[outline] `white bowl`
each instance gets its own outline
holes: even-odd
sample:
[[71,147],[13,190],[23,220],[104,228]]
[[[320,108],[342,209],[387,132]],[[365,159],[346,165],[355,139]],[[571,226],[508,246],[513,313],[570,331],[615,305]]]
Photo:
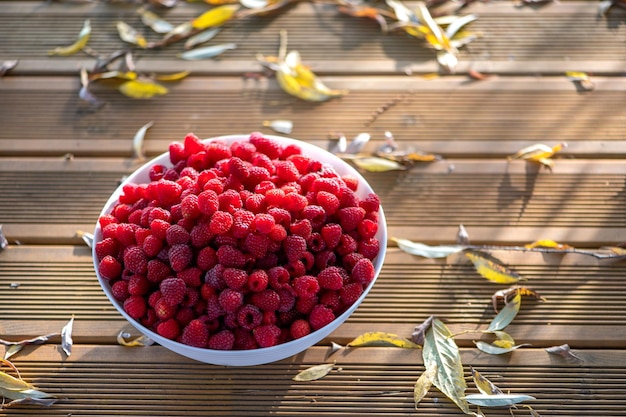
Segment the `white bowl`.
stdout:
[[[379,225],[376,237],[380,243],[380,252],[373,262],[375,269],[375,277],[355,303],[329,324],[301,338],[270,347],[247,350],[235,350],[229,351],[200,348],[190,346],[165,338],[146,328],[127,314],[120,303],[112,294],[109,282],[101,277],[98,271],[98,263],[94,245],[102,239],[102,232],[98,223],[94,232],[93,258],[96,275],[105,294],[120,313],[140,332],[164,347],[186,357],[210,364],[230,366],[248,366],[269,363],[287,358],[311,347],[326,337],[340,326],[354,312],[370,291],[376,280],[382,267],[386,251],[387,229],[382,206],[379,211]],[[359,179],[359,185],[356,193],[361,199],[374,191],[364,178],[350,165],[338,157],[316,146],[290,138],[271,135],[263,136],[279,141],[282,145],[297,144],[302,150],[302,154],[331,166],[340,175],[351,175]],[[125,179],[110,197],[101,211],[100,216],[109,213],[118,201],[123,186],[129,183],[139,184],[150,182],[148,171],[155,163],[170,167],[169,153],[166,152],[145,164]],[[228,135],[208,139],[204,141],[220,140],[230,143],[237,141],[247,141],[250,135]]]

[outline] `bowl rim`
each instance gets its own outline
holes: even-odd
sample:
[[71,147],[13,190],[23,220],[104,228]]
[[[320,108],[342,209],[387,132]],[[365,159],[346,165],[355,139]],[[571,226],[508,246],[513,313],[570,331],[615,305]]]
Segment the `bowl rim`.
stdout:
[[[316,344],[343,324],[362,302],[374,285],[381,271],[385,259],[387,244],[387,226],[382,204],[379,209],[378,232],[376,236],[380,243],[379,253],[374,260],[375,274],[374,278],[355,302],[329,324],[303,337],[269,347],[246,350],[219,350],[194,347],[166,338],[147,328],[125,312],[121,304],[112,294],[108,280],[101,277],[98,271],[98,263],[96,253],[96,243],[102,239],[102,233],[98,220],[94,229],[94,241],[92,247],[92,259],[97,278],[102,289],[109,300],[119,313],[138,331],[162,346],[185,357],[209,364],[229,366],[249,366],[265,364],[281,360],[301,352]],[[288,137],[262,134],[263,136],[281,142],[300,146],[303,152],[310,151],[332,161],[332,162],[321,161],[332,167],[341,175],[349,174],[354,176],[360,181],[356,193],[361,195],[375,193],[365,178],[352,166],[335,155],[311,143]],[[161,164],[172,167],[168,150],[143,164],[121,182],[104,205],[98,217],[109,213],[118,201],[124,185],[131,183],[146,183],[150,181],[146,174],[154,164]],[[201,139],[205,143],[213,141],[224,141],[229,143],[248,140],[251,134],[231,134]]]

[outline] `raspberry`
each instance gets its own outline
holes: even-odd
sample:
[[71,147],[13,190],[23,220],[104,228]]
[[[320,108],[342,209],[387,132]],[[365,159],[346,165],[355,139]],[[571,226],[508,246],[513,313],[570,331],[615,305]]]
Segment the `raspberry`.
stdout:
[[260,166],[249,166],[249,173],[248,177],[245,182],[246,185],[251,188],[254,186],[255,192],[260,192],[255,188],[258,184],[269,181],[271,177],[269,170],[264,167]]
[[238,310],[237,315],[237,321],[240,326],[245,329],[251,330],[260,325],[262,321],[263,315],[261,311],[257,306],[249,304],[245,304]]
[[281,205],[283,207],[287,210],[291,212],[299,212],[305,208],[308,204],[308,201],[306,197],[296,192],[293,192],[285,194],[283,201]]
[[341,300],[345,305],[349,306],[355,303],[360,296],[363,292],[363,288],[361,284],[355,282],[347,284],[339,291]]
[[276,169],[276,175],[280,181],[287,182],[293,182],[298,180],[300,174],[297,168],[293,162],[289,161],[276,161],[274,165]]
[[135,235],[135,230],[137,227],[137,225],[125,223],[121,223],[117,225],[115,232],[115,238],[120,242],[123,247],[127,247],[136,244]]
[[103,278],[111,280],[120,277],[122,272],[122,266],[114,257],[110,255],[106,255],[100,262],[98,268],[100,274]]
[[335,315],[330,308],[320,304],[314,306],[309,315],[309,322],[313,330],[317,330],[325,326],[330,323],[335,319]]
[[130,295],[128,291],[128,282],[123,280],[118,280],[111,285],[111,292],[115,299],[123,302]]
[[259,347],[251,331],[241,328],[236,328],[232,330],[235,337],[235,342],[233,347],[234,349],[243,350],[255,349]]
[[154,306],[154,310],[159,320],[164,321],[173,318],[178,310],[177,306],[170,305],[162,296],[156,301]]
[[267,207],[267,202],[265,196],[266,195],[255,193],[247,197],[245,201],[245,205],[246,209],[253,213],[261,213],[265,211]]
[[102,260],[105,256],[110,255],[108,256],[116,257],[118,253],[119,249],[119,244],[115,239],[111,238],[105,238],[95,244],[95,250],[96,256],[98,260]]
[[149,328],[153,328],[156,324],[158,322],[158,318],[155,313],[153,309],[147,309],[145,314],[140,320],[141,324],[145,327]]
[[154,290],[148,297],[148,305],[154,309],[156,303],[162,296],[161,292],[158,290]]
[[160,252],[163,247],[163,241],[155,236],[151,234],[144,239],[142,246],[143,252],[149,257],[155,257]]
[[341,261],[346,271],[351,272],[357,262],[364,257],[363,255],[357,252],[352,252],[342,257]]
[[226,189],[225,191],[218,195],[219,210],[227,212],[232,212],[236,209],[242,208],[243,204],[241,198],[241,197],[237,191],[233,189]]
[[260,213],[255,215],[254,219],[252,224],[254,228],[258,233],[265,234],[269,233],[272,229],[276,222],[274,217],[272,215],[264,213]]
[[336,264],[337,260],[336,254],[330,250],[323,250],[320,252],[315,254],[315,258],[314,260],[315,266],[318,270],[322,270],[329,266],[333,266]]
[[156,328],[156,332],[161,336],[171,340],[175,340],[180,333],[180,327],[176,319],[168,319],[157,324]]
[[161,206],[170,206],[178,202],[180,198],[180,194],[182,193],[182,186],[175,182],[163,179],[156,183],[156,196],[158,201]]
[[136,320],[138,320],[146,314],[147,307],[145,299],[141,296],[135,295],[129,297],[124,301],[123,306],[125,312],[131,317]]
[[226,268],[223,272],[223,279],[226,285],[230,288],[236,290],[240,289],[248,282],[248,276],[245,270],[234,268]]
[[335,248],[335,252],[341,256],[344,256],[348,254],[356,251],[358,247],[358,242],[354,238],[347,234],[342,234],[338,246]]
[[380,242],[375,237],[370,239],[364,240],[359,241],[357,251],[365,257],[372,260],[378,255],[380,248]]
[[301,148],[298,145],[294,144],[289,144],[284,147],[280,156],[280,159],[288,159],[293,156],[300,155],[302,152]]
[[301,260],[297,260],[295,261],[291,261],[286,264],[285,267],[292,278],[298,277],[306,274],[306,268],[304,264]]
[[127,288],[130,295],[144,295],[148,293],[151,287],[151,284],[144,275],[139,274],[135,274],[129,279]]
[[375,268],[371,261],[367,258],[364,258],[357,261],[353,268],[351,272],[351,277],[353,281],[358,283],[366,287],[374,278],[375,274]]
[[218,262],[224,266],[227,267],[244,268],[246,261],[246,259],[241,251],[233,246],[227,245],[221,245],[217,251]]
[[180,339],[182,343],[190,346],[202,348],[206,347],[208,343],[209,336],[209,332],[207,327],[203,321],[199,319],[194,319],[185,326]]
[[199,208],[198,196],[194,194],[189,194],[182,199],[181,204],[181,208],[182,214],[184,218],[193,219],[199,217],[202,213]]
[[294,307],[296,300],[295,296],[290,288],[285,288],[281,289],[278,289],[277,292],[279,295],[280,300],[280,304],[277,310],[280,312],[286,312],[290,311]]
[[202,283],[203,276],[203,272],[200,268],[196,267],[190,267],[179,272],[175,275],[179,278],[183,280],[187,287],[191,287],[195,288],[199,287]]
[[319,303],[324,305],[328,307],[335,313],[339,312],[343,306],[343,302],[341,300],[340,295],[338,291],[330,290],[325,290],[319,297]]
[[207,271],[212,268],[217,264],[218,260],[216,252],[212,247],[206,246],[198,252],[196,260],[196,264],[202,271]]
[[283,248],[288,260],[292,262],[299,260],[303,255],[307,248],[306,241],[303,237],[295,235],[287,236],[283,242]]
[[123,260],[125,268],[129,271],[133,273],[137,273],[141,274],[146,272],[147,268],[147,258],[143,251],[140,247],[136,246],[129,246],[124,252]]
[[192,227],[190,234],[191,245],[195,248],[202,248],[206,246],[210,243],[214,236],[214,235],[210,230],[210,226],[207,222],[198,223]]
[[227,287],[223,279],[223,273],[225,269],[223,264],[218,263],[206,273],[205,278],[205,282],[217,290],[221,290]]
[[360,207],[346,207],[337,211],[337,215],[339,219],[339,222],[345,232],[351,231],[356,229],[359,224],[364,218],[365,214],[365,210]]
[[192,320],[196,318],[196,315],[194,311],[191,307],[182,307],[177,310],[174,319],[178,322],[180,326],[185,326]]
[[273,207],[268,209],[267,213],[271,215],[275,218],[275,223],[287,227],[291,224],[291,214],[287,210],[277,207]]
[[152,207],[149,211],[148,217],[148,221],[149,225],[152,221],[158,219],[162,220],[168,223],[171,221],[171,213],[167,210],[163,208],[159,207]]
[[366,198],[359,203],[359,206],[363,208],[366,212],[378,212],[380,207],[380,199],[377,194],[371,193],[370,192]]
[[330,215],[336,212],[339,208],[340,202],[336,195],[330,193],[325,191],[319,191],[315,196],[317,204],[323,208],[327,215]]
[[155,283],[159,283],[169,276],[170,276],[172,271],[169,266],[157,259],[152,259],[148,262],[147,269],[147,274],[146,276],[148,280]]
[[205,151],[205,145],[201,141],[196,135],[192,133],[188,133],[184,138],[183,143],[184,155],[188,157],[193,154],[199,153],[200,152]]
[[207,318],[210,320],[216,319],[223,316],[226,313],[219,303],[219,295],[213,295],[206,300],[206,310],[205,308]]
[[223,330],[210,336],[207,347],[210,349],[221,350],[232,350],[235,342],[235,337],[231,330]]
[[290,329],[290,335],[293,339],[297,339],[303,337],[311,333],[311,327],[308,321],[301,319],[297,319],[291,324]]
[[338,290],[342,288],[344,280],[344,275],[347,275],[346,271],[342,268],[334,266],[330,266],[321,271],[317,276],[318,281],[321,288],[333,290]]
[[350,175],[345,175],[341,177],[341,178],[348,189],[355,191],[358,189],[359,181],[357,177]]
[[308,275],[301,275],[303,276],[296,277],[293,281],[293,288],[295,292],[298,297],[309,298],[314,297],[318,293],[320,289],[320,285],[316,277]]
[[211,189],[206,189],[198,195],[198,208],[202,214],[211,215],[218,210],[219,206],[218,196],[217,192]]
[[311,234],[307,240],[307,246],[310,250],[311,252],[316,253],[320,252],[326,248],[326,244],[320,233],[315,232]]
[[249,142],[255,146],[258,152],[265,154],[269,159],[275,159],[279,158],[283,150],[282,146],[276,141],[272,139],[264,137],[261,133],[253,132],[249,138]]
[[290,234],[300,236],[304,238],[304,239],[308,239],[311,235],[313,228],[310,221],[307,219],[302,219],[294,222],[290,224],[289,229]]
[[219,294],[218,299],[220,306],[228,313],[237,311],[243,304],[244,299],[243,294],[239,291],[228,288],[226,288]]
[[340,195],[340,186],[337,180],[330,178],[319,178],[312,182],[310,190],[316,192],[324,191],[336,196]]
[[165,299],[168,304],[172,306],[176,306],[180,304],[183,300],[185,296],[186,291],[186,287],[185,282],[180,278],[175,277],[167,278],[161,282],[159,288],[162,294],[163,299]]
[[154,219],[150,224],[150,228],[154,236],[161,240],[166,240],[167,231],[170,226],[170,223],[164,220],[160,219]]
[[233,142],[230,146],[231,152],[233,157],[237,157],[241,159],[246,161],[250,161],[253,155],[256,151],[256,147],[252,143],[245,141],[241,142]]
[[209,156],[209,163],[213,164],[218,161],[232,157],[232,153],[229,146],[222,142],[217,141],[213,141],[206,144],[206,151]]
[[193,255],[191,248],[185,244],[175,244],[169,249],[168,254],[168,258],[172,269],[177,272],[183,270],[190,265]]
[[328,223],[322,227],[320,232],[325,242],[328,249],[334,249],[339,243],[342,233],[342,229],[340,225],[335,223]]
[[307,297],[309,298],[301,297],[297,298],[295,303],[295,307],[296,311],[302,314],[309,314],[313,308],[320,302],[317,296],[312,297]]
[[320,206],[311,204],[304,208],[301,213],[302,217],[309,220],[311,222],[313,229],[317,229],[323,225],[326,221],[327,215],[323,208]]
[[237,210],[233,213],[233,221],[232,230],[233,235],[237,238],[243,238],[248,234],[254,219],[254,213],[248,210],[241,209]]
[[253,305],[264,311],[274,311],[278,309],[280,305],[281,300],[277,292],[271,289],[266,289],[262,291],[252,294],[251,301]]
[[254,338],[259,346],[263,348],[273,346],[278,344],[279,339],[281,332],[280,328],[277,326],[272,324],[268,324],[259,326],[252,330]]
[[233,217],[230,213],[222,211],[217,211],[211,216],[210,225],[210,229],[211,233],[218,234],[226,234],[230,230],[232,226],[234,221]]

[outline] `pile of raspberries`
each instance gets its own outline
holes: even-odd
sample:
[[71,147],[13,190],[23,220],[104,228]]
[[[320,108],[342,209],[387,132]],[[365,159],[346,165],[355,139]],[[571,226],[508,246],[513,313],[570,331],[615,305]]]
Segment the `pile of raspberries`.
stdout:
[[166,338],[195,347],[224,350],[239,350],[269,347],[302,337],[329,324],[356,301],[375,277],[373,261],[379,253],[380,243],[375,236],[378,229],[380,200],[374,193],[361,200],[355,193],[359,183],[356,177],[338,175],[331,167],[305,155],[298,145],[284,145],[259,133],[252,133],[247,140],[228,143],[216,140],[204,142],[189,133],[182,143],[174,142],[168,147],[172,167],[156,164],[149,169],[150,184],[125,184],[119,199],[110,213],[99,217],[103,238],[95,244],[99,275],[109,282],[112,294],[122,305],[127,314],[147,328]]

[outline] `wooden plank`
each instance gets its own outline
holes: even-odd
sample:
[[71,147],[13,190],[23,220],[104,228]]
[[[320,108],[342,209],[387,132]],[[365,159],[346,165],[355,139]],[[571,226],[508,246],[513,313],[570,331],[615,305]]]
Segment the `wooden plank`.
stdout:
[[[175,58],[182,50],[182,44],[158,51],[142,51],[136,67],[142,72],[178,71],[183,68],[204,74],[240,73],[260,70],[255,54],[275,55],[278,48],[278,31],[283,28],[289,32],[289,48],[298,50],[315,71],[322,73],[427,73],[439,71],[435,53],[418,40],[409,38],[400,31],[384,35],[375,22],[339,14],[334,6],[306,2],[270,17],[257,17],[229,24],[214,40],[218,43],[234,42],[239,46],[218,59],[199,62],[184,62]],[[620,23],[625,11],[616,8],[602,20],[597,19],[598,5],[592,2],[559,2],[537,9],[515,7],[515,2],[505,2],[469,5],[462,13],[475,13],[480,17],[470,25],[472,31],[482,35],[467,48],[462,48],[457,72],[463,73],[473,68],[484,72],[505,74],[534,73],[562,74],[568,70],[588,71],[597,74],[622,74],[626,68],[624,39],[626,30]],[[0,15],[0,37],[10,40],[3,49],[0,60],[20,58],[20,63],[14,71],[18,74],[76,73],[78,67],[91,67],[95,61],[81,54],[71,57],[48,57],[47,52],[57,46],[72,43],[86,18],[92,19],[93,34],[88,46],[104,56],[125,46],[115,31],[115,20],[122,19],[137,28],[144,27],[131,4],[48,4],[43,6],[27,2],[7,2]],[[165,15],[174,25],[189,20],[205,10],[207,6],[182,4]],[[161,38],[145,29],[148,40],[155,41]]]
[[[546,347],[567,343],[576,348],[605,347],[626,347],[622,329],[626,326],[626,314],[622,307],[626,301],[622,290],[626,267],[623,262],[604,260],[578,254],[546,254],[500,250],[492,253],[527,279],[522,284],[534,289],[548,300],[544,303],[525,296],[521,310],[507,331],[520,343],[530,343],[536,347]],[[79,343],[115,344],[120,330],[138,334],[122,317],[105,297],[95,277],[90,251],[87,247],[57,246],[10,246],[0,257],[0,336],[17,341],[59,330],[73,314],[76,318],[73,338]],[[436,315],[447,322],[458,336],[457,343],[462,346],[473,346],[473,340],[482,339],[490,341],[490,336],[480,334],[489,324],[495,315],[491,297],[497,291],[507,287],[491,283],[479,276],[463,256],[456,256],[446,260],[432,260],[415,257],[391,247],[388,252],[380,277],[369,295],[348,321],[323,342],[347,343],[358,335],[368,331],[387,331],[409,337],[414,327],[431,315]],[[470,330],[476,333],[459,334]]]
[[[13,360],[24,378],[45,391],[59,396],[60,400],[50,408],[8,408],[5,415],[41,415],[60,416],[84,414],[102,416],[128,415],[145,416],[196,415],[263,415],[344,416],[360,414],[392,416],[414,415],[413,385],[423,370],[420,350],[381,348],[353,349],[344,354],[335,354],[338,368],[319,381],[299,383],[291,380],[296,373],[311,365],[329,361],[327,348],[314,348],[281,362],[253,367],[220,367],[203,364],[180,357],[159,347],[133,348],[90,346],[75,346],[71,357],[65,359],[55,345],[44,345],[21,354]],[[549,354],[542,349],[523,349],[505,357],[481,354],[475,350],[462,349],[461,353],[465,374],[469,377],[471,365],[507,392],[531,395],[537,399],[530,404],[540,415],[569,415],[573,416],[618,415],[626,404],[626,383],[624,377],[626,354],[623,350],[580,350],[575,352],[582,360],[572,362]],[[418,412],[430,415],[463,415],[456,406],[434,387],[419,405]],[[508,409],[482,409],[491,416],[510,416]],[[477,392],[472,383],[468,382],[468,394]]]
[[[171,141],[180,140],[190,131],[204,137],[255,131],[275,133],[263,125],[264,120],[291,119],[295,125],[291,136],[328,147],[339,132],[351,139],[362,131],[373,135],[369,150],[381,145],[389,130],[401,147],[440,154],[444,157],[504,157],[536,142],[569,143],[562,155],[579,158],[602,157],[617,158],[626,156],[626,143],[622,134],[626,127],[626,82],[623,78],[597,77],[597,89],[592,94],[579,94],[565,77],[498,77],[482,82],[468,82],[467,77],[448,77],[431,80],[408,76],[380,77],[331,76],[323,78],[331,87],[348,88],[351,92],[348,96],[320,104],[305,102],[289,96],[280,89],[274,79],[248,80],[237,77],[192,77],[172,87],[169,95],[148,101],[135,101],[121,95],[111,86],[97,85],[93,92],[106,104],[100,109],[91,108],[78,98],[79,77],[16,77],[4,77],[0,85],[0,93],[5,99],[0,102],[0,151],[3,155],[60,157],[68,153],[78,156],[114,156],[129,157],[132,153],[132,138],[141,126],[151,120],[156,122],[146,135],[145,152],[150,156],[163,153]],[[433,113],[432,108],[446,109]]]

